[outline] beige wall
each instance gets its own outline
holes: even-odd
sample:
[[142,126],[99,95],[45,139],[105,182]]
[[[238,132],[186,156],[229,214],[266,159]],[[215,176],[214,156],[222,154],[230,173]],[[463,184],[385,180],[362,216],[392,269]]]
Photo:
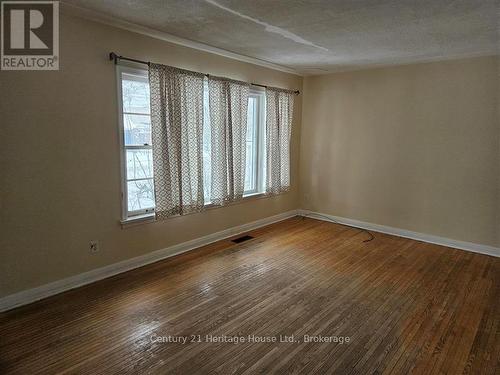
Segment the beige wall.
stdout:
[[[292,75],[202,52],[77,18],[62,16],[60,28],[61,55],[60,72],[0,72],[1,176],[0,296],[6,295],[140,255],[234,226],[298,208],[298,154],[302,97],[297,97],[292,150],[292,192],[274,198],[262,199],[150,224],[121,229],[119,222],[121,210],[119,148],[115,72],[115,66],[106,59],[110,51],[129,56],[242,80],[286,88],[301,89],[302,78]],[[89,240],[100,240],[101,252],[93,255],[88,252]]]
[[300,181],[302,208],[353,219],[459,240],[494,246],[500,246],[499,198],[500,186],[500,171],[498,95],[498,60],[492,57],[412,65],[309,77],[304,80]]

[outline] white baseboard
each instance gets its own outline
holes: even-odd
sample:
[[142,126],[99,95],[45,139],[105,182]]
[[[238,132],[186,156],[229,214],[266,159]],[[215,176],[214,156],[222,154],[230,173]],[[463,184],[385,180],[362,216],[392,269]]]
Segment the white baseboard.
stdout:
[[0,312],[6,311],[66,291],[112,276],[186,252],[235,235],[290,218],[298,215],[298,210],[293,210],[283,213],[231,228],[166,248],[143,255],[73,276],[47,284],[0,298]]
[[425,242],[449,247],[497,257],[500,257],[500,248],[491,246],[467,242],[426,234],[411,231],[387,226],[370,223],[342,217],[335,216],[307,210],[299,210],[299,215],[308,216],[317,219],[327,221],[331,220],[339,223],[374,231]]

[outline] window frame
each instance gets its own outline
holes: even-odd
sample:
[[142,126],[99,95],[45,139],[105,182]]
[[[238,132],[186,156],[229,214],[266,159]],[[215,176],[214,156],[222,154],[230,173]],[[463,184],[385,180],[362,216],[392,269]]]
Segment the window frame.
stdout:
[[[122,77],[123,74],[127,74],[149,80],[148,75],[148,70],[121,64],[116,64],[117,90],[118,110],[120,157],[120,162],[121,194],[121,211],[122,221],[132,220],[136,218],[147,217],[151,217],[154,213],[155,207],[151,208],[129,211],[128,206],[128,188],[127,183],[130,181],[134,181],[134,179],[129,180],[127,178],[127,150],[133,150],[152,149],[152,144],[148,145],[125,145],[124,113],[123,102]],[[154,182],[154,175],[150,178],[135,179],[136,180],[150,180]],[[134,113],[137,115],[147,115],[142,113]],[[131,112],[126,114],[135,114]]]
[[265,115],[266,111],[265,102],[265,89],[257,86],[251,86],[249,94],[249,98],[256,98],[256,125],[254,130],[255,134],[254,149],[255,177],[255,189],[243,192],[243,197],[256,195],[264,193],[265,182],[264,167],[266,158],[265,151]]

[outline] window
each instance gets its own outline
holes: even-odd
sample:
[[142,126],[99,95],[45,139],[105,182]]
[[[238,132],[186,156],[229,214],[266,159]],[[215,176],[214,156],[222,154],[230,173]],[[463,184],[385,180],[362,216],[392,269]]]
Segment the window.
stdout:
[[245,182],[245,195],[249,195],[263,192],[265,184],[265,149],[264,142],[265,130],[264,126],[265,122],[265,92],[261,90],[252,89],[249,96],[247,126],[246,149]]
[[[153,213],[155,209],[151,130],[149,84],[147,70],[132,68],[120,65],[117,70],[118,74],[120,117],[120,136],[122,148],[122,173],[123,219]],[[247,125],[245,179],[245,196],[261,193],[265,190],[265,137],[265,91],[252,88],[249,95]],[[211,149],[208,80],[205,78],[204,101],[203,159],[203,169],[205,204],[210,205],[211,167]]]
[[120,128],[122,147],[122,171],[123,185],[122,189],[124,218],[153,212],[155,204],[154,199],[153,166],[152,153],[149,87],[147,71],[120,67],[119,71],[120,115]]
[[[265,131],[264,127],[265,119],[265,91],[257,89],[250,89],[247,119],[246,151],[244,196],[247,196],[264,192],[265,178],[265,152],[264,139]],[[205,79],[204,94],[204,118],[203,141],[203,162],[204,194],[205,204],[210,204],[211,200],[210,194],[211,178],[211,147],[209,99],[208,79]]]

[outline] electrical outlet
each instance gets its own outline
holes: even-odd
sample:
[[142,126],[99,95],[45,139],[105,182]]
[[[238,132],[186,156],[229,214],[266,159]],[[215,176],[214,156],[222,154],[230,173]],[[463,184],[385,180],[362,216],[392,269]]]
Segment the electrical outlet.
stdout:
[[89,245],[90,251],[91,253],[95,253],[99,251],[99,241],[97,240],[91,240]]

